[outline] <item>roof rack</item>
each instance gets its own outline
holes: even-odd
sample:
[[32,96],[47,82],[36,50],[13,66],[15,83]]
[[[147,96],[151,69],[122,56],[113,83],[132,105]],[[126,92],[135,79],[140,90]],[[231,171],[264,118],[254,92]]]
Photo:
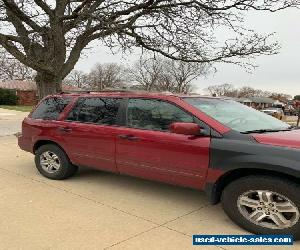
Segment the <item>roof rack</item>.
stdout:
[[102,90],[78,90],[64,91],[57,93],[60,94],[64,94],[81,93],[88,93],[86,94],[92,93],[113,92],[135,92],[138,90],[126,89],[106,89]]
[[59,94],[64,94],[79,93],[90,93],[90,91],[75,90],[71,90],[73,91],[63,91],[56,93]]
[[115,93],[119,92],[126,93],[153,93],[157,94],[158,93],[166,95],[174,95],[174,93],[167,91],[157,92],[153,92],[145,90],[133,89],[127,89],[123,88],[117,89],[112,89],[106,88],[108,89],[98,90],[78,90],[64,91],[57,93],[60,94],[84,93],[88,94],[93,93],[102,93],[111,92]]

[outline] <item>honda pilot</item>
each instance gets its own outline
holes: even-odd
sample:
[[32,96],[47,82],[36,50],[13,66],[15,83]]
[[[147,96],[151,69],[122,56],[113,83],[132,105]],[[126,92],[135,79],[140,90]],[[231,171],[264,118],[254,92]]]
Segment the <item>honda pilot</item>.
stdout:
[[260,234],[292,234],[296,239],[300,237],[300,130],[268,115],[226,98],[164,94],[160,93],[112,92],[62,93],[45,97],[22,123],[22,133],[18,139],[20,148],[35,155],[35,163],[38,170],[45,177],[56,180],[68,178],[75,174],[79,166],[93,168],[118,174],[134,176],[200,190],[204,191],[212,204],[221,203],[228,216],[239,226],[253,233]]

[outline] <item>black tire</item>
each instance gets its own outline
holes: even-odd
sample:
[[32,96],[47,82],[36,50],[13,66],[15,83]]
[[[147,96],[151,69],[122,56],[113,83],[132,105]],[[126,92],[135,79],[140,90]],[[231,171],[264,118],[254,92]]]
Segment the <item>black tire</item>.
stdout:
[[[238,207],[238,200],[241,195],[251,190],[267,190],[282,195],[290,200],[298,209],[300,212],[300,186],[292,181],[270,176],[261,176],[250,176],[241,178],[232,182],[226,186],[222,194],[221,200],[223,208],[229,218],[242,228],[252,233],[257,234],[292,234],[294,237],[294,239],[300,239],[300,224],[299,220],[295,220],[296,223],[292,226],[287,228],[278,228],[274,229],[265,227],[254,223],[247,219],[240,211]],[[255,210],[258,208],[252,208]]]
[[[77,172],[78,168],[78,167],[72,164],[69,159],[65,152],[59,147],[56,145],[52,144],[48,144],[40,147],[36,150],[35,155],[35,161],[36,167],[41,174],[46,177],[50,179],[57,180],[61,180],[66,179],[72,176]],[[60,163],[60,167],[56,172],[52,173],[50,173],[44,170],[41,164],[40,160],[40,156],[47,151],[53,152],[58,158]]]

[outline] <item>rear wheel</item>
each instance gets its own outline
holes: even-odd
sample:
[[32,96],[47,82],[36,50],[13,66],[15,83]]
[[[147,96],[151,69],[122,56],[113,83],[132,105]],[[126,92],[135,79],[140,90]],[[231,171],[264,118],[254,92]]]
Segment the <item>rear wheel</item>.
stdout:
[[300,239],[300,196],[299,198],[300,189],[299,185],[288,180],[283,180],[275,177],[263,176],[249,176],[237,180],[229,184],[222,193],[222,203],[224,210],[233,221],[243,228],[255,234],[293,234],[295,239]]
[[36,150],[35,155],[35,163],[38,170],[42,175],[50,179],[58,180],[65,179],[73,175],[78,171],[78,167],[73,165],[63,150],[59,147],[53,144],[48,144],[42,146]]

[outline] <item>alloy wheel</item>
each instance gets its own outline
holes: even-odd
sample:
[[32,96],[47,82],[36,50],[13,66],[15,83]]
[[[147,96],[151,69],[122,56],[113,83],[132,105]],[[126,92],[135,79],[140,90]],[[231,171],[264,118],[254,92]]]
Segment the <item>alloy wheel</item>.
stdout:
[[61,167],[61,163],[59,157],[54,153],[50,151],[44,151],[40,156],[40,163],[44,171],[45,171],[48,173],[52,174],[58,171]]
[[244,217],[251,222],[255,224],[266,228],[273,229],[280,229],[289,228],[296,224],[299,220],[299,210],[297,206],[289,199],[285,196],[272,191],[266,190],[250,190],[240,195],[237,201],[237,205],[239,210]]

